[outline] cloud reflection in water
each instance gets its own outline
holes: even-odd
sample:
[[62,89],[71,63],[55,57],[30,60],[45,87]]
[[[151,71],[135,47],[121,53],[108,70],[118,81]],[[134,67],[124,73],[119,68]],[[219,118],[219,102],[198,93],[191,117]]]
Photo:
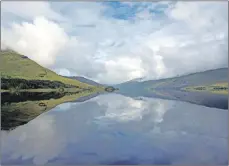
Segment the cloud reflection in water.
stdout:
[[25,125],[21,126],[10,132],[2,131],[2,160],[3,164],[44,164],[48,163],[59,164],[226,164],[228,153],[227,147],[228,129],[228,111],[200,106],[181,102],[164,100],[151,98],[131,98],[115,94],[107,94],[98,96],[82,103],[65,103],[42,115]]

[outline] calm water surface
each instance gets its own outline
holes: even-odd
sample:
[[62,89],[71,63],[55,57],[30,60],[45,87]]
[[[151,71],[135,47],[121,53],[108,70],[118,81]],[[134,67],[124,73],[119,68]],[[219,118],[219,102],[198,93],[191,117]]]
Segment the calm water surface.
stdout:
[[47,112],[42,114],[28,123],[10,131],[1,131],[2,151],[2,164],[86,164],[209,164],[213,165],[223,164],[227,165],[228,161],[228,110],[207,107],[176,101],[153,98],[141,97],[132,98],[117,94],[103,94],[82,102],[64,103]]

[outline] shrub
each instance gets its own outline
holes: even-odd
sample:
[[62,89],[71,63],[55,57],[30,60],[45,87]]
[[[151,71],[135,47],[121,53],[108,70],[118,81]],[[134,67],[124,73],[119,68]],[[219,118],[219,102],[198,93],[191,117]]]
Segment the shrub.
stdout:
[[105,90],[105,91],[110,92],[112,92],[116,90],[114,87],[108,86],[110,87],[106,87]]
[[63,83],[58,81],[40,80],[34,80],[16,79],[17,78],[13,79],[3,78],[1,80],[1,89],[8,89],[12,88],[27,89],[46,89],[50,88],[54,89],[63,88],[75,88],[75,86],[66,84]]

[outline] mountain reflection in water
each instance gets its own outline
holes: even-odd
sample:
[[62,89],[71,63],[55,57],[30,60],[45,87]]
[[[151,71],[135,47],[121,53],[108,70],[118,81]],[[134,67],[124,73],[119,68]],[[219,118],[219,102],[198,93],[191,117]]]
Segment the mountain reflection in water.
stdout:
[[2,164],[73,164],[214,164],[228,164],[228,111],[220,109],[212,108],[176,101],[142,97],[140,98],[132,98],[116,94],[103,94],[83,102],[65,103],[60,105],[42,114],[33,120],[24,125],[10,131],[1,131],[2,139]]
[[27,123],[35,118],[41,114],[48,111],[53,108],[60,104],[67,102],[77,102],[84,101],[88,99],[92,98],[98,95],[98,93],[95,93],[91,95],[86,95],[83,97],[79,97],[79,92],[66,92],[62,93],[56,92],[25,92],[15,93],[3,92],[5,93],[1,93],[2,98],[1,105],[1,130],[11,130],[21,125],[23,125]]

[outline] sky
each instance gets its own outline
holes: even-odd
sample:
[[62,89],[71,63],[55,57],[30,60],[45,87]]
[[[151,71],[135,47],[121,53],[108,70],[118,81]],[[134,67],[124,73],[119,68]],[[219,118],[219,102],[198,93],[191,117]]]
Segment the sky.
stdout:
[[218,68],[228,67],[228,1],[223,1],[215,2],[211,1],[207,2],[184,2],[180,1],[176,2],[169,1],[149,2],[61,2],[36,1],[36,2],[23,1],[17,2],[11,1],[9,2],[1,2],[1,48],[11,48],[19,53],[27,56],[39,64],[52,70],[59,74],[67,76],[84,76],[100,83],[111,84],[116,84],[138,78],[142,78],[144,80],[165,78]]

